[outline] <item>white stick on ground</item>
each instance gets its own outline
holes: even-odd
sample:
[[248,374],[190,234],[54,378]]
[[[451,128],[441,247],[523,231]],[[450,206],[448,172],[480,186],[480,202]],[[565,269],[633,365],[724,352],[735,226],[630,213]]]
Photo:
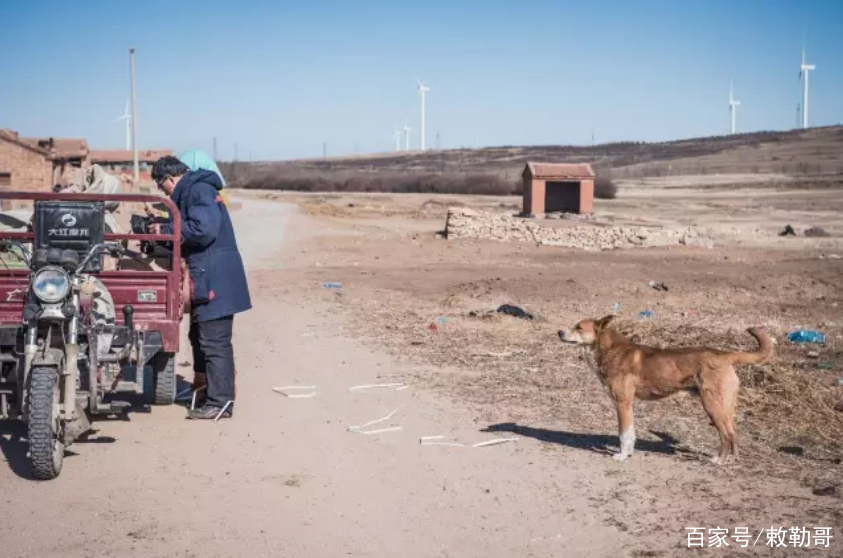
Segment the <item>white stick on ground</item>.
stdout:
[[279,387],[272,388],[273,391],[282,395],[289,398],[309,398],[315,396],[316,392],[314,391],[312,393],[304,394],[294,394],[286,393],[286,391],[304,390],[315,390],[317,386],[285,386]]
[[490,440],[474,444],[470,447],[478,448],[501,444],[509,442],[513,442],[517,441],[517,438],[502,438],[498,439]]
[[206,389],[207,386],[203,386],[198,389],[194,391],[192,396],[191,403],[191,410],[194,410],[195,408],[197,393],[202,390]]
[[427,436],[420,438],[420,445],[436,446],[459,447],[464,447],[481,448],[510,442],[514,442],[518,440],[518,438],[500,438],[477,443],[473,444],[469,444],[457,442],[440,441],[436,441],[444,438],[444,436]]
[[214,420],[214,422],[218,422],[218,421],[227,410],[232,405],[233,401],[229,400],[225,405],[220,411]]
[[398,407],[393,412],[386,416],[379,419],[374,420],[359,426],[354,426],[348,427],[348,430],[353,431],[359,431],[364,428],[368,426],[388,420],[398,412],[398,411],[402,407]]
[[364,389],[375,388],[399,388],[404,386],[406,384],[400,383],[387,383],[383,384],[373,384],[353,386],[347,390],[350,392]]
[[398,431],[402,430],[402,426],[391,427],[387,428],[368,431],[364,431],[356,430],[354,431],[361,434],[368,435],[376,434],[394,431]]
[[412,386],[406,385],[399,387],[394,391],[402,391],[410,388]]
[[315,396],[316,392],[314,391],[310,393],[287,393],[287,391],[304,390],[316,389],[316,386],[283,386],[285,387],[271,388],[275,393],[279,393],[285,397],[289,397],[291,399],[304,399]]

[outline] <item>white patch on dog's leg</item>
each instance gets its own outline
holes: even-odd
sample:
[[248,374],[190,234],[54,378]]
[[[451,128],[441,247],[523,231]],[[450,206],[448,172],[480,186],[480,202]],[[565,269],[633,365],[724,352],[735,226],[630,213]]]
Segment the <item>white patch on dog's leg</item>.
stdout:
[[613,454],[613,459],[619,461],[625,460],[633,454],[636,438],[634,427],[630,427],[620,435],[620,452],[614,455]]

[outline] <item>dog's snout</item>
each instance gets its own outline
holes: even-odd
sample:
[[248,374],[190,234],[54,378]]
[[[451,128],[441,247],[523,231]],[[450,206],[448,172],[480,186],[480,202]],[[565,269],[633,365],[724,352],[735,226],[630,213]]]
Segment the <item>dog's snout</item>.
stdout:
[[565,340],[566,336],[566,332],[563,328],[558,331],[558,335],[561,340]]

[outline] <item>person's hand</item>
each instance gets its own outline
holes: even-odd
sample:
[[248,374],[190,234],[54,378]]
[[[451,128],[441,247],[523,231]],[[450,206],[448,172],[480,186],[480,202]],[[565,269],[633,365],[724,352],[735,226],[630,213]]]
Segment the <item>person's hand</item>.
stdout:
[[160,224],[151,224],[148,229],[149,234],[162,234],[162,225]]

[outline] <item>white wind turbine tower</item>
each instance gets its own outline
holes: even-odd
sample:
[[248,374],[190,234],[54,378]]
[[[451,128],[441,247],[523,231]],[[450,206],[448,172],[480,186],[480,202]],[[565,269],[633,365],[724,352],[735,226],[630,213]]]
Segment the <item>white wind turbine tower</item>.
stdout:
[[802,128],[804,129],[808,128],[808,123],[809,89],[809,76],[808,72],[816,69],[815,65],[806,64],[805,59],[805,51],[803,47],[799,74],[802,79],[803,85],[802,121]]
[[113,121],[114,122],[118,122],[124,119],[126,128],[126,150],[131,150],[131,137],[132,119],[131,114],[129,110],[129,101],[127,100],[126,106],[124,114]]
[[411,129],[407,124],[406,120],[405,119],[404,129],[403,127],[405,138],[405,150],[408,151],[410,150],[410,136],[409,131],[410,133]]
[[733,91],[732,80],[730,80],[729,108],[731,117],[731,134],[736,134],[736,125],[737,107],[740,106],[740,101],[735,100],[733,97]]
[[420,148],[423,152],[425,150],[426,142],[425,133],[426,133],[425,110],[425,94],[430,91],[430,88],[425,86],[421,80],[417,78],[418,84],[418,88],[421,104],[421,119],[420,142]]
[[396,143],[395,146],[395,150],[400,152],[401,148],[401,136],[402,132],[394,126],[393,125],[394,130],[393,135],[394,138]]

